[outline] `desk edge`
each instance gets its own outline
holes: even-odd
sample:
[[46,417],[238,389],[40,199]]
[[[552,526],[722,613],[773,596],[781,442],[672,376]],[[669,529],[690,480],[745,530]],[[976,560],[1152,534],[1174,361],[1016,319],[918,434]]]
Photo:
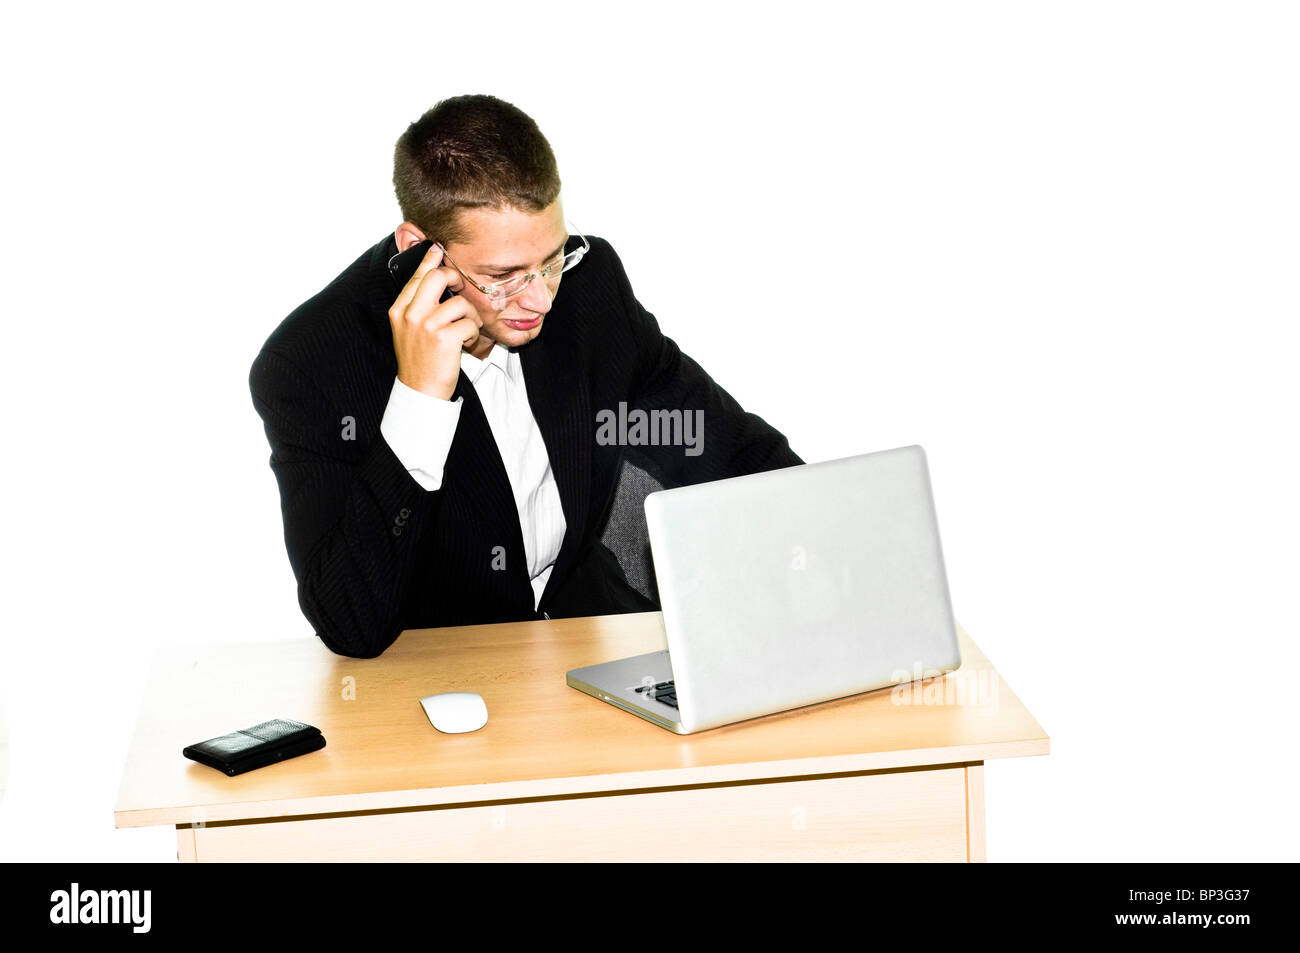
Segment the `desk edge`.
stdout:
[[1011,742],[853,754],[789,760],[720,765],[546,779],[532,779],[472,785],[239,802],[172,808],[133,808],[117,806],[114,815],[116,829],[172,824],[189,825],[222,822],[247,822],[321,814],[350,814],[397,809],[436,809],[473,803],[626,793],[647,788],[690,788],[724,783],[779,779],[798,780],[805,776],[927,767],[1017,757],[1045,756],[1050,753],[1050,739],[1046,735]]

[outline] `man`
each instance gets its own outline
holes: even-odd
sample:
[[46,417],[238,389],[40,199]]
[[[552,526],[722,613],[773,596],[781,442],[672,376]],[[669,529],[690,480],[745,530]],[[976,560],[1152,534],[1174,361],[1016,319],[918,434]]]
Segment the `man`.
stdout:
[[[405,221],[281,323],[253,363],[249,385],[269,441],[281,498],[286,542],[303,612],[331,651],[354,657],[376,657],[406,629],[657,609],[629,585],[616,559],[599,541],[625,452],[626,420],[638,413],[703,425],[688,448],[672,442],[638,446],[640,458],[666,486],[694,483],[798,464],[783,435],[743,409],[668,338],[636,300],[620,262],[608,242],[567,230],[554,154],[533,120],[493,96],[463,96],[442,101],[409,127],[396,144],[394,186]],[[393,257],[427,240],[435,241],[400,290],[388,268]]]

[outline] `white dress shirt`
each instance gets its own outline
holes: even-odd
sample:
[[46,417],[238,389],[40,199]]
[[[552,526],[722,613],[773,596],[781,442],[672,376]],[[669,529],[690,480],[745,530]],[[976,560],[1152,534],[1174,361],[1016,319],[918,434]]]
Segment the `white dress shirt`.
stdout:
[[[567,528],[544,440],[529,406],[519,355],[496,343],[484,360],[462,352],[461,368],[475,387],[509,478],[517,508],[529,574],[537,607],[557,557]],[[396,379],[381,424],[381,434],[404,467],[426,491],[441,488],[444,467],[460,415],[462,400],[446,401],[415,391]]]

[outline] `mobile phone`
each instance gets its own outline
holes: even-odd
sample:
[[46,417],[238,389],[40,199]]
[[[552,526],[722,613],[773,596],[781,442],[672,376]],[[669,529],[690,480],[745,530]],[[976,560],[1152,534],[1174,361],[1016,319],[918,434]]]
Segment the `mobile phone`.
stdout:
[[[387,264],[396,289],[398,293],[408,282],[414,274],[425,255],[434,244],[433,240],[425,240],[412,246],[405,251],[393,256]],[[441,296],[440,301],[444,301],[456,294],[448,287]]]

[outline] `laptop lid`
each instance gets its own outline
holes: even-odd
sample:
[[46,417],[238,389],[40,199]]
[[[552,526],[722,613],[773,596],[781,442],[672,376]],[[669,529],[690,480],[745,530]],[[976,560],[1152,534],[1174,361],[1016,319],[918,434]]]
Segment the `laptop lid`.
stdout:
[[682,725],[694,731],[897,684],[917,672],[950,672],[961,663],[925,455],[918,445],[657,492],[646,497],[645,510]]

